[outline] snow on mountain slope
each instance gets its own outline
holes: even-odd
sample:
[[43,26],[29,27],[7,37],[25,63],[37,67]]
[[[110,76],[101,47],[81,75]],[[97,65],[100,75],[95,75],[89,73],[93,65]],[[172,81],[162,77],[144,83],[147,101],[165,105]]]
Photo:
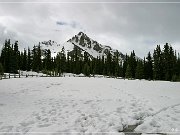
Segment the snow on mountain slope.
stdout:
[[124,56],[120,51],[113,49],[109,46],[104,46],[100,44],[96,41],[88,37],[85,33],[81,32],[79,32],[79,33],[70,39],[66,42],[62,44],[58,44],[57,42],[49,40],[50,41],[44,41],[40,43],[42,49],[50,49],[52,57],[56,56],[58,52],[60,52],[64,46],[64,49],[66,53],[71,52],[75,49],[73,48],[76,47],[81,51],[81,54],[84,54],[85,51],[91,56],[95,58],[97,58],[99,55],[100,57],[105,56],[105,58],[108,52],[109,51],[112,55],[116,55],[114,54],[119,53],[121,59],[125,58],[124,57]]

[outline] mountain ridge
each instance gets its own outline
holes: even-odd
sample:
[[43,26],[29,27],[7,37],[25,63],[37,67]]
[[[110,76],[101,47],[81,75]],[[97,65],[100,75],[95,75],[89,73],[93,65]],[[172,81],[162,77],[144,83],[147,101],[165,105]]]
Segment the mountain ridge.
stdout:
[[47,41],[40,42],[41,47],[46,50],[49,49],[51,50],[51,53],[52,57],[55,57],[59,51],[60,53],[63,47],[67,55],[67,53],[72,53],[74,51],[75,47],[78,48],[82,55],[85,52],[87,52],[91,58],[104,57],[102,56],[106,57],[109,51],[113,56],[118,54],[119,55],[121,60],[123,60],[125,56],[124,54],[123,54],[118,50],[106,45],[103,45],[94,40],[86,35],[85,33],[81,32],[80,32],[76,35],[75,35],[64,43],[62,44],[60,44],[56,42],[51,40]]

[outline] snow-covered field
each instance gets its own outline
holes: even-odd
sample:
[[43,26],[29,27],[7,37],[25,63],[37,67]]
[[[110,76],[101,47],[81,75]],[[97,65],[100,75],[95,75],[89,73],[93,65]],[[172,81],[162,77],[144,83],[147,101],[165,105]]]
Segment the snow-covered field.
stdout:
[[32,78],[26,78],[6,79],[0,81],[0,131],[2,135],[8,132],[13,134],[17,133],[26,134],[34,133],[32,134],[45,133],[49,134],[84,133],[105,133],[109,134],[129,131],[130,133],[135,127],[134,132],[147,133],[164,133],[171,134],[175,133],[180,134],[180,83],[176,82],[150,81],[128,80],[107,78],[68,77],[56,77],[52,78],[48,77],[36,77]]

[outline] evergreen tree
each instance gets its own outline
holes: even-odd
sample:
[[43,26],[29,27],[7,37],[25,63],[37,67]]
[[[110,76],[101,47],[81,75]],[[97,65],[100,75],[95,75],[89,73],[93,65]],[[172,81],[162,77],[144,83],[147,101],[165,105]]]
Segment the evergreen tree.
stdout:
[[180,81],[180,55],[178,53],[178,58],[176,64],[177,73],[176,71],[177,74],[176,74],[178,77],[179,78],[178,81]]
[[4,72],[2,64],[0,62],[0,74],[1,76]]
[[138,61],[137,63],[135,77],[137,79],[143,79],[144,77],[144,73],[143,62],[142,61]]
[[154,68],[153,72],[154,71],[153,75],[155,80],[162,80],[163,78],[163,69],[162,58],[162,54],[161,50],[160,45],[157,45],[156,50],[155,48],[153,55],[154,63],[153,70]]
[[24,72],[27,68],[27,54],[25,48],[24,51],[22,58],[23,56],[22,61],[22,69]]
[[86,63],[84,66],[83,70],[83,74],[86,76],[90,76],[90,69],[88,64]]
[[10,45],[10,40],[5,40],[5,43],[2,49],[1,55],[1,59],[2,65],[4,68],[5,73],[6,72],[10,72],[10,68],[11,64],[10,63],[11,56],[12,50],[11,52],[12,49]]
[[132,51],[129,59],[129,62],[128,62],[131,69],[132,78],[136,78],[135,77],[136,63],[135,53],[133,49],[133,53]]
[[42,66],[41,53],[40,42],[37,48],[37,66],[36,71],[38,72],[42,70]]
[[100,64],[99,70],[99,74],[104,75],[106,74],[106,72],[105,59],[103,55],[101,60],[101,57],[99,60],[99,66]]
[[147,58],[146,56],[147,61],[144,66],[145,66],[146,76],[145,80],[146,79],[151,80],[153,79],[153,67],[151,54],[149,51]]
[[23,60],[24,56],[23,52],[20,52],[19,63],[19,69],[22,70],[23,70],[24,66],[23,68]]
[[169,65],[170,63],[169,68],[169,79],[172,80],[173,75],[176,74],[176,69],[175,65],[176,67],[176,62],[177,60],[176,55],[171,45],[170,47],[169,54],[170,58]]
[[106,64],[106,75],[111,76],[112,74],[112,56],[110,52],[108,50],[108,52],[105,64]]
[[66,71],[68,74],[70,71],[70,57],[68,52],[67,54],[67,58]]
[[37,59],[37,53],[36,49],[37,51],[36,46],[34,46],[32,50],[32,70],[35,71],[36,71],[36,67]]
[[14,50],[15,60],[14,58],[15,66],[15,70],[19,69],[21,67],[19,67],[20,53],[18,46],[18,41],[16,41],[14,45]]
[[164,46],[162,54],[162,61],[160,62],[164,65],[162,66],[163,68],[162,74],[163,72],[162,76],[163,74],[162,79],[163,80],[170,80],[170,64],[169,66],[170,62],[169,64],[170,60],[169,51],[169,46],[167,42]]
[[31,68],[32,65],[31,52],[29,47],[28,49],[27,62],[27,71],[30,71],[32,67]]
[[10,52],[9,57],[10,55],[9,60],[10,58],[9,63],[10,64],[9,67],[10,65],[9,69],[9,73],[18,73],[17,70],[17,65],[16,56],[14,52],[14,47],[13,44],[11,48],[10,46],[9,54]]
[[128,63],[128,55],[126,53],[123,65],[123,69],[121,70],[123,70],[122,77],[124,77],[125,79],[126,75],[126,71]]
[[78,74],[80,74],[80,62],[78,54],[78,48],[76,47],[74,47],[75,52],[74,53],[74,59],[73,64],[74,66],[73,73]]
[[60,53],[58,53],[55,59],[56,66],[56,70],[59,75],[60,76],[62,72],[61,69],[61,58]]
[[39,44],[36,48],[36,46],[33,47],[32,54],[33,61],[32,62],[32,70],[38,72],[42,70],[42,66],[41,53],[40,42]]
[[125,77],[129,79],[132,78],[132,74],[130,65],[128,63],[125,75]]
[[43,62],[43,67],[44,69],[49,71],[52,70],[51,59],[51,53],[50,49],[46,50],[45,50]]
[[[131,78],[135,78],[136,66],[136,61],[135,54],[134,50],[132,51],[127,63],[128,63],[131,73]],[[126,68],[126,70],[127,70],[127,69]]]
[[66,56],[64,46],[61,51],[61,72],[64,72],[66,69]]

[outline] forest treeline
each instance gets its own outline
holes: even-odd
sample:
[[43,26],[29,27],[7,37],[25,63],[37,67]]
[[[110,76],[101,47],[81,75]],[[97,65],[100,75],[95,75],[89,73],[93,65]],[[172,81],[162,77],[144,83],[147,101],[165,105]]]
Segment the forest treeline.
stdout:
[[149,52],[144,59],[137,58],[133,50],[130,55],[126,54],[124,60],[120,56],[118,52],[113,55],[108,51],[107,57],[102,56],[102,57],[93,58],[86,52],[82,55],[79,51],[77,47],[74,47],[73,53],[67,53],[66,55],[64,48],[60,50],[56,57],[51,57],[51,50],[41,50],[40,44],[33,47],[33,49],[28,48],[23,51],[19,51],[18,42],[17,40],[13,45],[10,40],[10,39],[5,41],[1,52],[0,59],[0,74],[7,73],[18,73],[18,70],[23,70],[41,72],[55,76],[60,76],[63,72],[78,74],[82,73],[87,76],[98,74],[99,75],[103,75],[115,77],[121,77],[131,79],[138,79],[157,80],[180,81],[180,57],[172,47],[167,42],[162,49],[159,44],[154,50],[153,55]]

